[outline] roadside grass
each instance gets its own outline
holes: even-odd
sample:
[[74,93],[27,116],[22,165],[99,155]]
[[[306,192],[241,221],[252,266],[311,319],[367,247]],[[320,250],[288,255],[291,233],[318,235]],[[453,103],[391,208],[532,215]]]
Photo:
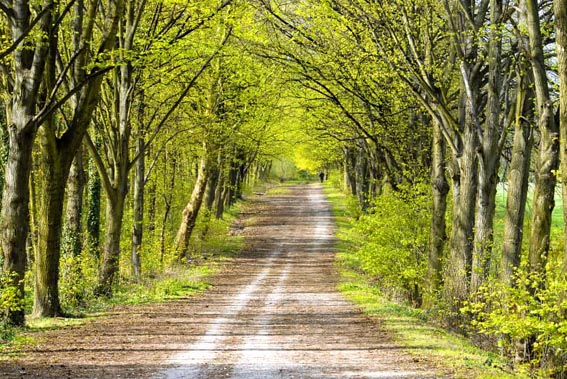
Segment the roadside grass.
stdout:
[[290,194],[292,192],[290,188],[283,186],[277,186],[268,189],[267,194],[269,196],[287,195]]
[[528,378],[508,371],[506,362],[500,358],[498,354],[482,350],[474,346],[466,338],[436,326],[424,311],[390,301],[383,296],[378,286],[373,284],[373,279],[366,275],[359,269],[360,265],[355,255],[349,251],[348,231],[352,226],[352,220],[348,198],[331,184],[327,184],[324,188],[327,198],[330,202],[337,227],[338,249],[336,265],[342,277],[338,288],[346,298],[356,303],[365,314],[377,318],[399,343],[419,360],[428,362],[440,371],[450,374],[457,378],[472,378],[485,379]]
[[195,296],[211,288],[210,277],[222,270],[243,248],[243,238],[237,235],[229,235],[229,227],[240,212],[240,205],[227,210],[225,214],[225,219],[219,222],[213,221],[206,238],[199,237],[200,230],[196,228],[193,246],[196,251],[203,254],[201,258],[193,260],[191,264],[173,265],[160,273],[150,272],[137,281],[125,278],[116,288],[112,298],[89,298],[81,308],[72,309],[70,314],[65,317],[47,318],[33,318],[27,315],[25,327],[12,327],[0,322],[0,362],[15,358],[35,345],[35,336],[42,331],[76,327],[104,316],[114,307],[120,305],[136,306],[137,305],[158,303]]

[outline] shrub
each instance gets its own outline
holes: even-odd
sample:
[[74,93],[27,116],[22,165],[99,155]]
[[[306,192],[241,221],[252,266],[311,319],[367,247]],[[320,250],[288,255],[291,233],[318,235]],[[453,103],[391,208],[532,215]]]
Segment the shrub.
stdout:
[[14,336],[14,330],[8,318],[11,311],[17,311],[22,309],[24,305],[23,300],[18,295],[19,289],[14,284],[15,273],[0,272],[0,343],[10,341]]
[[388,296],[410,302],[415,306],[420,306],[426,269],[429,228],[430,221],[429,200],[424,191],[419,191],[424,187],[418,186],[412,189],[408,189],[397,192],[387,192],[376,198],[369,213],[361,216],[355,223],[353,230],[353,238],[358,240],[356,247],[356,254],[361,262],[363,270],[377,280],[378,284]]
[[472,300],[465,305],[461,311],[472,318],[471,325],[476,332],[496,339],[503,354],[512,359],[520,368],[530,371],[533,377],[563,377],[567,372],[565,367],[567,363],[567,280],[560,274],[556,275],[548,269],[547,275],[528,275],[526,267],[521,267],[516,274],[516,286],[512,287],[496,282],[491,282],[482,287]]

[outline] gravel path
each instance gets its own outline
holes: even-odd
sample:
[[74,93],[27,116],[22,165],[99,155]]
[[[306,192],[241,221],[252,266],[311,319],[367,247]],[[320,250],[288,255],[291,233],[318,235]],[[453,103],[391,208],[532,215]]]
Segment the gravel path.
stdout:
[[377,326],[362,315],[336,291],[336,275],[333,264],[334,227],[328,203],[318,185],[290,187],[292,194],[264,199],[264,208],[255,218],[254,226],[245,231],[255,254],[232,273],[224,288],[213,292],[206,299],[206,307],[194,310],[190,320],[204,326],[203,332],[187,344],[179,346],[180,352],[170,357],[168,362],[176,366],[156,375],[155,378],[220,378],[243,379],[278,378],[430,378],[437,377],[424,368],[417,367],[411,357],[403,353]]
[[337,274],[334,268],[334,227],[328,204],[318,184],[288,187],[290,194],[256,198],[243,222],[247,250],[230,267],[213,280],[214,287],[203,296],[157,305],[121,309],[110,317],[76,328],[46,333],[39,345],[27,357],[8,365],[0,364],[0,378],[125,378],[185,379],[204,378],[257,379],[262,378],[437,378],[441,376],[403,351],[377,323],[363,315],[336,290]]

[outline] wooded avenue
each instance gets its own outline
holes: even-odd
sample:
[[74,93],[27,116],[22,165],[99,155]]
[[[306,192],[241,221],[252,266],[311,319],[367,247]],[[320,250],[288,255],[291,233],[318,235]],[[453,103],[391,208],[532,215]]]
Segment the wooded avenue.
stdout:
[[564,377],[567,372],[567,205],[567,103],[567,1],[505,0],[292,0],[58,0],[0,0],[0,180],[2,201],[0,216],[0,331],[25,324],[25,317],[41,318],[73,314],[114,297],[121,289],[139,286],[174,270],[203,262],[221,248],[223,236],[239,201],[247,194],[287,180],[318,181],[345,191],[355,237],[346,245],[359,267],[388,297],[420,309],[448,328],[465,334],[483,346],[498,350],[514,370],[523,369],[542,377]]

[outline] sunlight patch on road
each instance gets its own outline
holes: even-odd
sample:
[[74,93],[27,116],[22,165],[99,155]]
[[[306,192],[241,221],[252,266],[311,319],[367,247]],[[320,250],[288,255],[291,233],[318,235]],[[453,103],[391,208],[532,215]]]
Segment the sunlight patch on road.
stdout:
[[281,255],[281,250],[279,249],[272,252],[269,256],[266,262],[266,267],[255,277],[253,281],[244,288],[238,294],[233,300],[227,310],[225,315],[214,320],[206,333],[184,351],[176,354],[167,361],[167,363],[180,366],[167,370],[164,374],[166,379],[187,379],[200,377],[201,368],[200,366],[212,361],[222,347],[224,341],[227,337],[227,333],[230,326],[229,322],[237,316],[248,304],[252,298],[252,296],[266,279],[272,270],[274,259]]

